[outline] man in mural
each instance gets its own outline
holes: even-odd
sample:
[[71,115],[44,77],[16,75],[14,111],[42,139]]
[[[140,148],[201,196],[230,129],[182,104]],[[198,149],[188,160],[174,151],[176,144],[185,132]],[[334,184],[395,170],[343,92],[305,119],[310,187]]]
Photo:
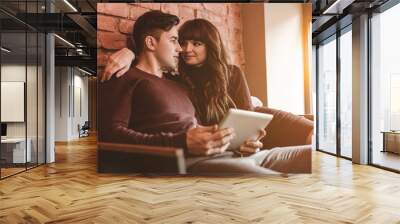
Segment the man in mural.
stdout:
[[[208,173],[237,173],[270,174],[275,172],[267,168],[280,167],[309,162],[310,153],[308,149],[296,148],[289,150],[265,150],[257,152],[263,145],[258,139],[252,139],[243,144],[240,150],[244,149],[249,157],[236,157],[233,152],[226,150],[234,134],[232,129],[218,129],[217,125],[207,126],[200,126],[196,118],[198,111],[196,112],[192,103],[193,98],[181,76],[173,76],[162,72],[165,71],[175,71],[177,66],[182,49],[178,42],[178,32],[176,26],[180,21],[176,16],[158,11],[149,11],[137,19],[133,30],[134,50],[136,57],[133,67],[120,78],[113,77],[110,81],[103,83],[104,97],[101,101],[106,101],[105,110],[113,110],[110,126],[106,128],[105,139],[124,143],[182,147],[186,149],[187,161],[196,160],[188,168],[189,172]],[[216,54],[220,57],[226,54],[218,31],[207,21],[193,21],[205,27],[205,35],[213,37],[213,42],[220,46],[215,48],[206,48],[210,45],[205,44],[198,40],[189,40],[183,44],[186,52],[190,44],[205,48],[205,60],[209,57],[207,53],[211,53],[216,50],[223,51],[225,54]],[[243,83],[244,89],[241,99],[250,98],[247,84]],[[244,80],[242,72],[235,72],[233,80]],[[308,164],[305,169],[301,168],[295,172],[308,172]],[[238,71],[235,67],[229,66],[232,71]],[[266,132],[262,132],[260,137],[264,136]],[[237,83],[242,85],[243,81]]]
[[189,154],[198,155],[209,155],[224,152],[233,136],[233,129],[219,129],[215,126],[199,126],[195,117],[195,111],[190,99],[186,88],[164,72],[176,69],[181,48],[178,42],[177,26],[179,22],[178,17],[158,11],[151,11],[139,17],[134,26],[133,39],[135,43],[135,51],[138,56],[134,67],[127,72],[123,78],[113,80],[102,84],[102,90],[107,93],[102,100],[107,107],[102,107],[112,116],[108,127],[103,129],[105,140],[136,144],[183,147],[187,149]]

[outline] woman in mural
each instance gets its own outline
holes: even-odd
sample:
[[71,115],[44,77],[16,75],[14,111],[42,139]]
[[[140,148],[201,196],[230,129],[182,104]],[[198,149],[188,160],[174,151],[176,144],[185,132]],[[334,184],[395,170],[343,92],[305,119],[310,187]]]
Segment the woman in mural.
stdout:
[[[179,40],[182,50],[178,68],[179,74],[176,80],[189,86],[192,91],[192,100],[195,107],[199,120],[202,125],[207,125],[218,124],[230,108],[249,110],[254,109],[251,103],[250,92],[243,73],[237,66],[228,64],[228,56],[224,45],[217,29],[213,24],[204,19],[194,19],[186,22],[179,28]],[[107,66],[101,78],[102,81],[107,80],[114,74],[119,77],[125,73],[129,68],[135,56],[133,52],[127,48],[123,48],[112,56],[115,62],[110,61]],[[243,153],[253,153],[262,148],[262,144],[259,140],[266,134],[262,129],[258,140],[248,142],[248,144],[242,146]]]
[[[228,63],[228,55],[217,28],[211,23],[204,19],[195,19],[185,22],[179,29],[179,42],[182,48],[177,74],[175,80],[188,86],[191,90],[191,99],[196,109],[197,116],[201,125],[211,125],[218,124],[224,117],[227,112],[230,108],[235,108],[247,110],[253,110],[248,86],[243,73],[238,67]],[[243,155],[252,155],[239,161],[232,157],[231,153],[216,155],[210,159],[206,159],[199,162],[192,166],[192,170],[199,172],[212,172],[232,170],[238,172],[245,171],[250,166],[272,168],[276,166],[289,172],[310,172],[308,163],[311,157],[309,148],[300,147],[285,150],[281,152],[278,148],[275,150],[267,150],[259,151],[263,145],[260,140],[266,135],[265,130],[260,130],[260,135],[257,139],[248,141],[237,151]],[[101,82],[109,79],[114,75],[118,78],[128,71],[135,57],[134,53],[130,49],[124,48],[112,55],[101,78]],[[297,170],[291,170],[290,166],[294,167]]]

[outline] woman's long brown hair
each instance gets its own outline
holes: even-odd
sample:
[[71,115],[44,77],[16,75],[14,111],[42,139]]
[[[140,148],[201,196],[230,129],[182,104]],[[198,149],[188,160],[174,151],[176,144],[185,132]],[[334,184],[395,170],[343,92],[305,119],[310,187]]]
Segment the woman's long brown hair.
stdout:
[[179,40],[181,43],[186,40],[200,41],[206,45],[207,53],[207,57],[205,62],[202,66],[201,70],[208,74],[196,74],[206,76],[207,80],[204,82],[191,82],[190,66],[186,65],[184,61],[180,59],[179,66],[179,74],[192,85],[193,89],[194,97],[193,101],[200,119],[204,125],[214,124],[220,122],[227,112],[232,107],[236,107],[228,92],[228,81],[230,77],[230,70],[228,66],[228,60],[226,51],[219,33],[216,27],[211,23],[204,19],[194,19],[186,22],[179,28]]

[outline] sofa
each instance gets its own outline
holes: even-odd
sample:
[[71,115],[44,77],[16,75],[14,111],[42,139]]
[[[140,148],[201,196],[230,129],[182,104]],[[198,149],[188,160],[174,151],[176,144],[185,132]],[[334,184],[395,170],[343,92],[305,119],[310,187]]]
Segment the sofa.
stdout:
[[[98,172],[105,173],[112,172],[167,173],[172,174],[186,174],[184,150],[180,148],[147,146],[142,145],[120,144],[103,142],[100,132],[99,137],[97,159],[97,164]],[[254,109],[257,112],[272,114],[274,117],[266,129],[266,136],[261,140],[264,145],[264,149],[268,150],[280,148],[285,151],[288,147],[307,148],[309,153],[304,158],[304,163],[300,164],[294,164],[303,173],[311,173],[311,142],[313,131],[313,121],[302,116],[295,115],[291,113],[266,107],[258,107]],[[287,166],[277,167],[275,170],[286,173],[289,165],[293,169],[293,164],[288,164]],[[101,124],[99,124],[99,130],[101,133]]]

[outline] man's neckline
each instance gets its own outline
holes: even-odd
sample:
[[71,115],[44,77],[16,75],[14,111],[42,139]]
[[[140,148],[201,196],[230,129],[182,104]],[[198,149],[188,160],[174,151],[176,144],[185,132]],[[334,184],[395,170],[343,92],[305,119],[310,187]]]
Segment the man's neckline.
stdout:
[[160,77],[156,75],[145,71],[141,69],[136,66],[134,68],[140,72],[144,73],[149,76],[152,77],[159,79],[165,79],[165,75],[163,73],[162,77]]

